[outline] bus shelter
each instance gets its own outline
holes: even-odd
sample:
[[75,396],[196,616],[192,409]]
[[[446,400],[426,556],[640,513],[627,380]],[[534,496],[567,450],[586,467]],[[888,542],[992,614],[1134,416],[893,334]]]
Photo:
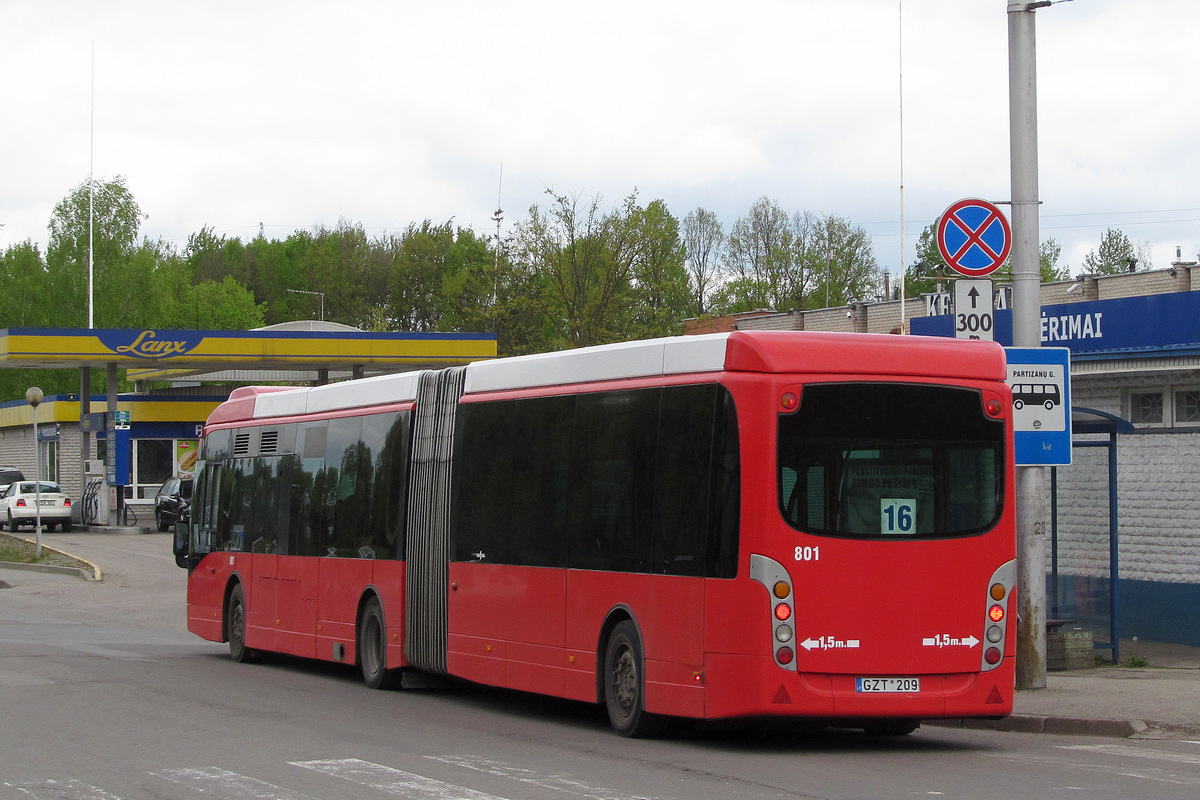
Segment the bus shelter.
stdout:
[[[1109,642],[1096,642],[1097,649],[1111,649],[1114,664],[1119,662],[1119,603],[1120,595],[1119,572],[1119,521],[1117,436],[1135,431],[1133,424],[1113,414],[1089,408],[1073,407],[1071,416],[1072,446],[1076,448],[1103,448],[1106,452],[1108,496],[1108,570],[1107,601]],[[1051,564],[1048,578],[1051,603],[1050,616],[1054,618],[1075,614],[1078,606],[1078,591],[1073,583],[1069,589],[1060,580],[1060,565],[1058,497],[1059,483],[1058,467],[1051,467]],[[1103,439],[1093,438],[1097,434],[1104,435]]]

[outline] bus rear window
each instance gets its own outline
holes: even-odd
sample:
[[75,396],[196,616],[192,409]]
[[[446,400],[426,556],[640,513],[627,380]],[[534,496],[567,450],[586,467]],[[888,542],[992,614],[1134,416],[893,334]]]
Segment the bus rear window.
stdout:
[[979,391],[963,388],[908,384],[845,383],[805,385],[798,411],[779,416],[778,463],[779,499],[784,518],[795,528],[813,534],[869,538],[936,538],[977,534],[994,526],[1003,510],[1005,428],[1003,422],[986,417]]

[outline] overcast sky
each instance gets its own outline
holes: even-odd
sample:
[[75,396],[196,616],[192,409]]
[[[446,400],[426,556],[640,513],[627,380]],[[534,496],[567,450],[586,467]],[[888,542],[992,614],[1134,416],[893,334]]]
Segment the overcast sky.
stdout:
[[[89,175],[89,148],[98,180],[122,174],[146,214],[143,234],[182,245],[200,227],[249,240],[263,227],[269,239],[347,218],[376,236],[428,218],[491,233],[498,201],[508,227],[548,190],[615,205],[635,188],[642,203],[661,197],[679,219],[700,205],[718,213],[727,228],[763,195],[789,210],[837,214],[868,230],[881,267],[898,273],[902,225],[907,264],[920,231],[957,198],[1009,198],[1007,0],[811,0],[536,2],[530,0],[157,2],[0,1],[0,247],[30,239],[44,247],[53,206]],[[1058,240],[1074,273],[1108,226],[1149,247],[1154,267],[1168,267],[1178,246],[1188,261],[1200,251],[1200,4],[1193,0],[1074,0],[1037,11],[1041,234]]]

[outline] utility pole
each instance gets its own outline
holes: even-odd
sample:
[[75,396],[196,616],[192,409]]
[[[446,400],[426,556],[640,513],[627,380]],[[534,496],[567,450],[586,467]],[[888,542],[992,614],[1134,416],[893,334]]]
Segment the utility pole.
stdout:
[[[1040,348],[1040,283],[1038,169],[1036,91],[1035,9],[1051,6],[1049,0],[1034,2],[1008,2],[1011,191],[1013,244],[1011,254],[1013,269],[1013,345],[1024,348]],[[1047,687],[1046,638],[1046,514],[1045,467],[1025,466],[1017,468],[1018,608],[1016,680],[1018,688],[1031,689]]]

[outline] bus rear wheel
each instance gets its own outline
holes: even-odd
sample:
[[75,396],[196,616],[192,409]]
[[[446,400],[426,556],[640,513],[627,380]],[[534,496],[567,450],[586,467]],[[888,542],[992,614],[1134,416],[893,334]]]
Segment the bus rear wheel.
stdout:
[[388,670],[387,665],[387,652],[386,629],[381,605],[378,597],[372,597],[364,608],[360,622],[358,636],[358,656],[364,681],[370,689],[388,689],[395,685],[398,670]]
[[604,698],[610,723],[619,735],[630,738],[649,738],[659,735],[664,727],[662,718],[644,711],[644,658],[640,638],[632,621],[625,620],[617,624],[610,635],[604,661]]

